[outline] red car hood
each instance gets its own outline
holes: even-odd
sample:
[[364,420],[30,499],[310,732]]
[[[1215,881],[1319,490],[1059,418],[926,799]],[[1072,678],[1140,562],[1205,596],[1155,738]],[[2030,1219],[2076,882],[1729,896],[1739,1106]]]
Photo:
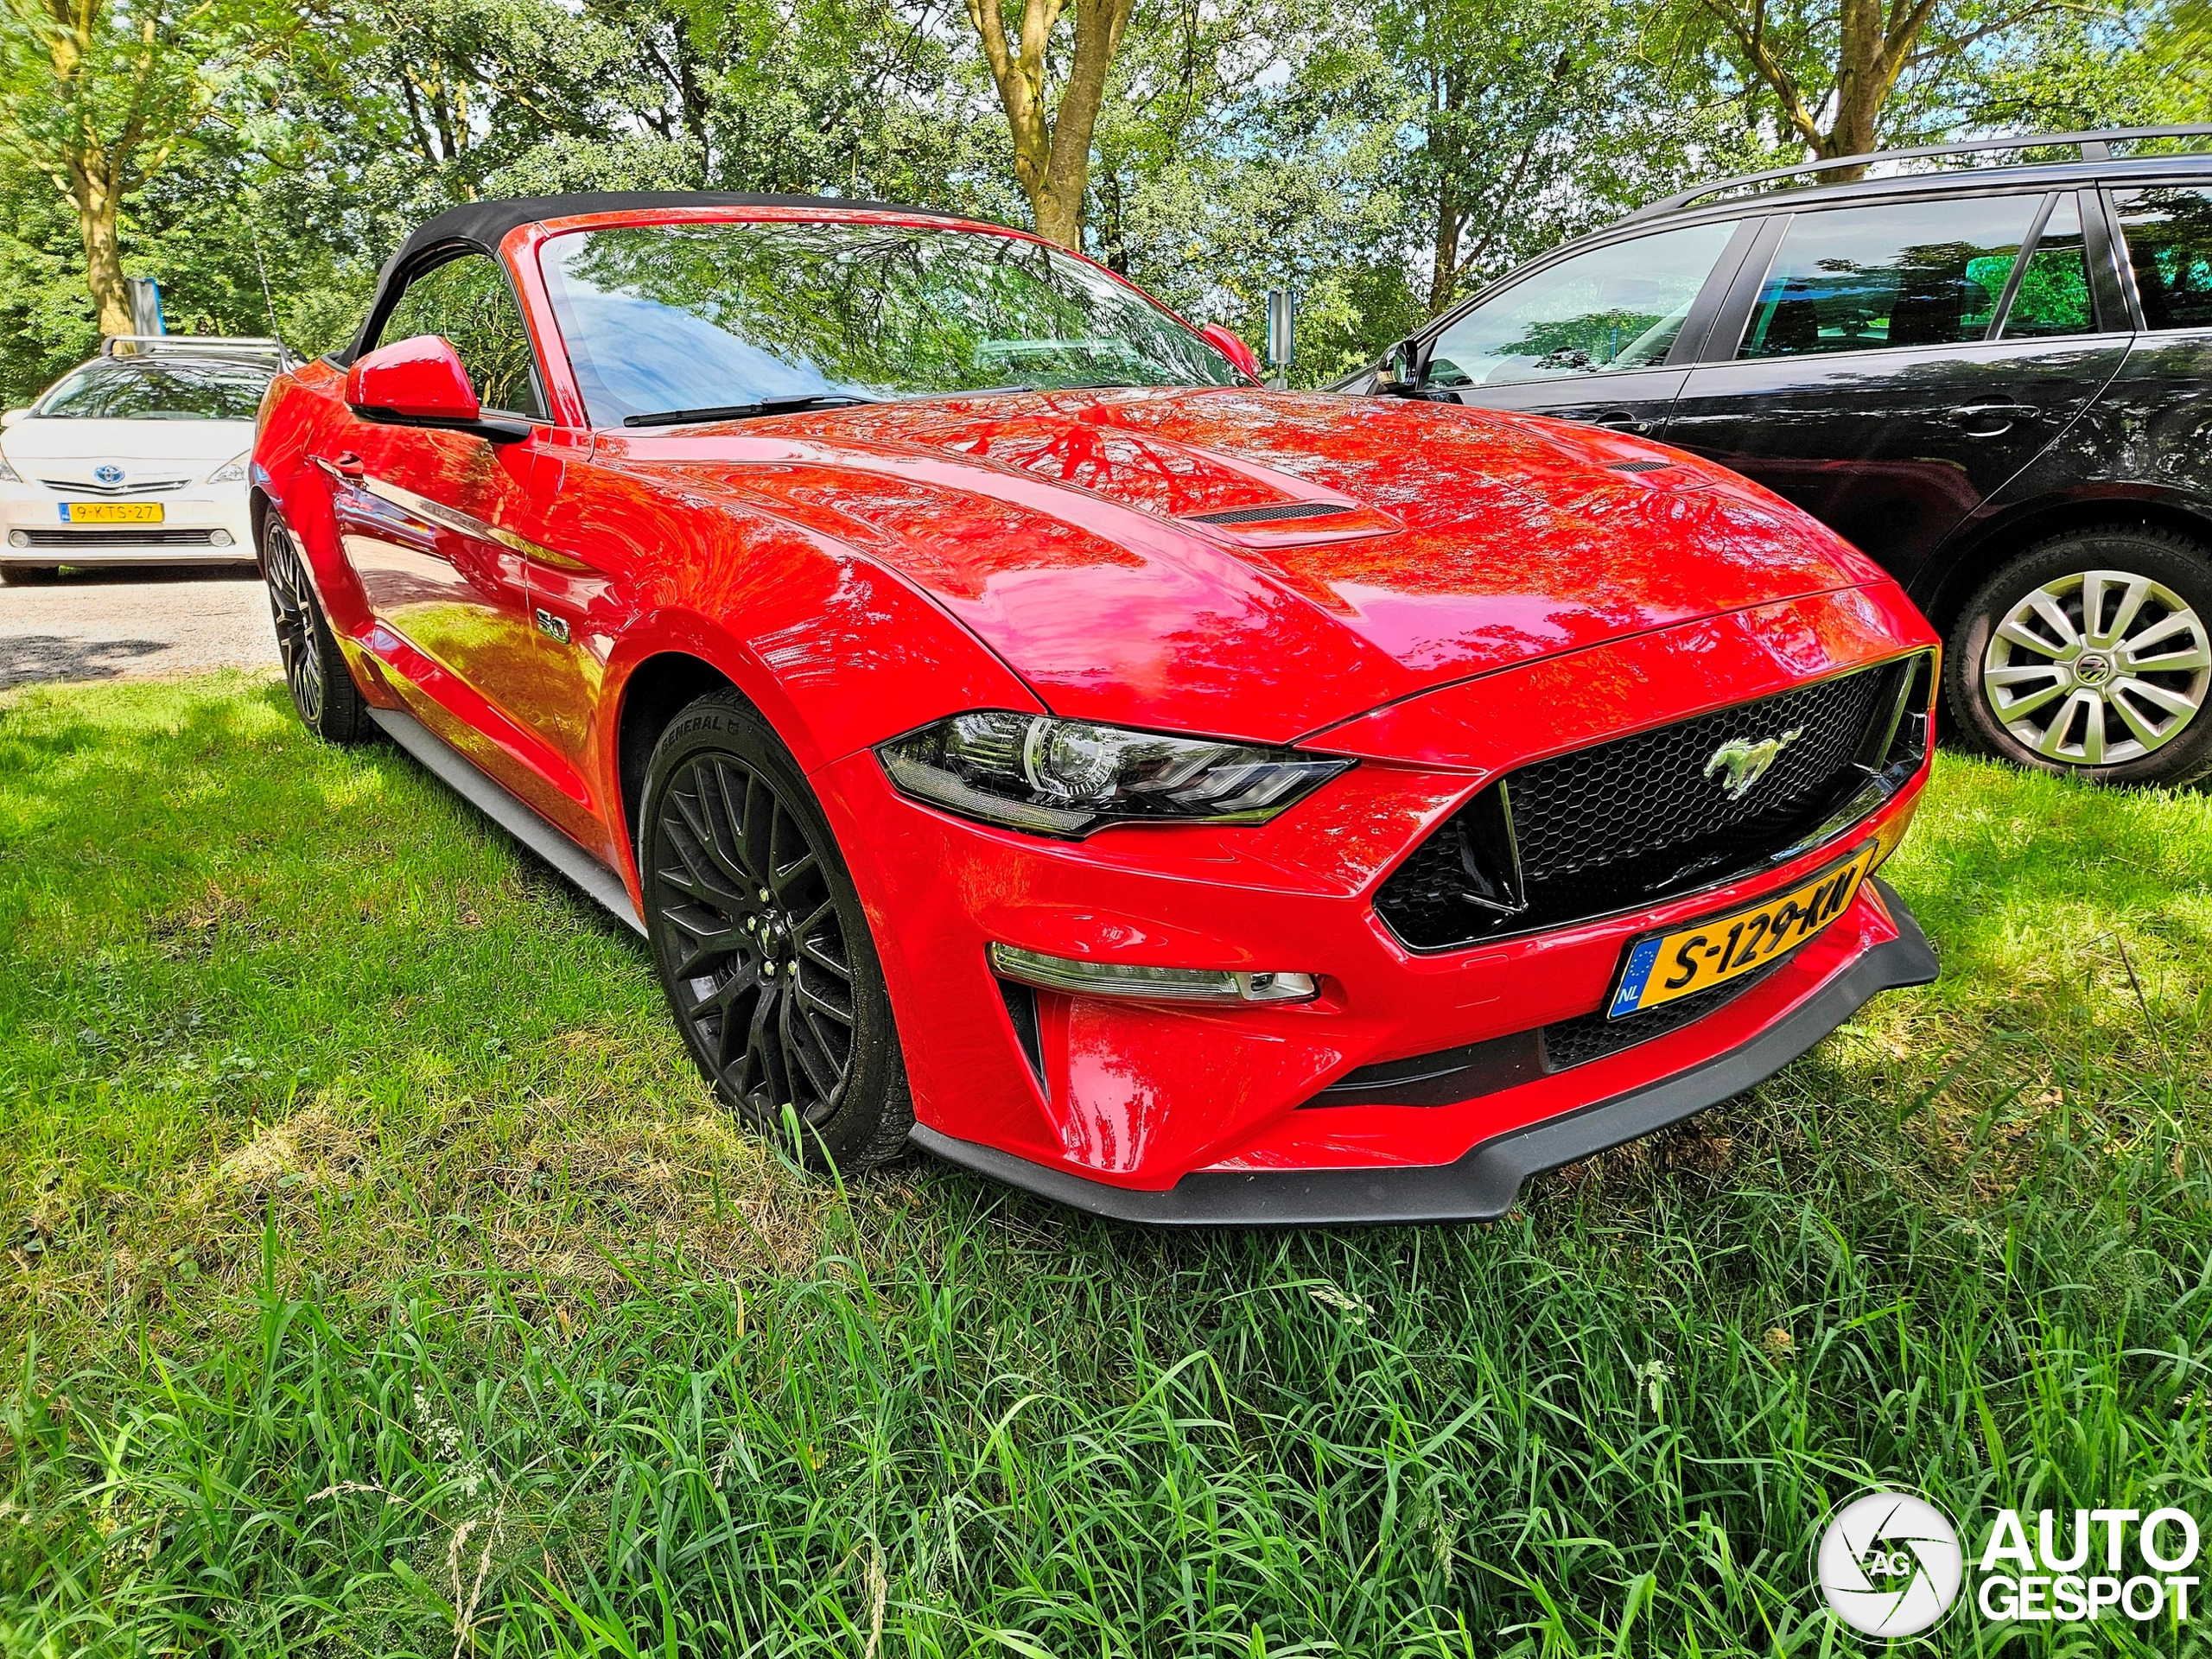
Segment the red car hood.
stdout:
[[[1281,742],[1423,690],[1525,661],[1729,611],[1885,579],[1878,569],[1812,519],[1743,480],[1690,457],[1590,428],[1441,404],[1325,395],[1224,390],[1043,393],[877,406],[610,442],[602,460],[676,468],[854,543],[925,588],[1022,676],[1056,713]],[[1199,523],[1197,518],[1252,510],[1265,515]]]

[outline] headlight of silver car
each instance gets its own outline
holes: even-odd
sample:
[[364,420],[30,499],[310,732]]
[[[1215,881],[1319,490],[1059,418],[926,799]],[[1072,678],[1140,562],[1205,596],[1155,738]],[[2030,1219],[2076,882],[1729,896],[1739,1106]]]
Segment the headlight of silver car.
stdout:
[[23,480],[19,474],[9,464],[3,455],[0,455],[0,483],[22,483]]
[[251,454],[250,449],[224,463],[209,474],[205,481],[211,484],[219,484],[244,481],[247,475],[247,467]]
[[880,746],[877,753],[891,779],[905,793],[964,816],[1046,835],[1076,837],[1114,822],[1173,822],[1246,824],[1266,822],[1354,763],[1348,760],[1226,741],[1167,735],[1035,715],[983,710],[957,715]]

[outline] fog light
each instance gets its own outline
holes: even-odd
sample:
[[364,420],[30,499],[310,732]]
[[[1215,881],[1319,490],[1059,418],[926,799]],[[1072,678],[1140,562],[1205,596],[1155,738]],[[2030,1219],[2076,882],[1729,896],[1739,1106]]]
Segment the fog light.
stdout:
[[23,548],[30,546],[30,538],[27,531],[21,530],[13,530],[9,534],[9,544],[13,547]]
[[1300,1002],[1312,1000],[1319,991],[1315,976],[1303,973],[1209,970],[1150,967],[1061,958],[995,943],[988,949],[992,966],[1000,976],[1037,988],[1073,994],[1184,1002],[1243,1004]]
[[233,538],[226,530],[217,529],[210,531],[209,544],[215,547],[227,547],[232,544]]

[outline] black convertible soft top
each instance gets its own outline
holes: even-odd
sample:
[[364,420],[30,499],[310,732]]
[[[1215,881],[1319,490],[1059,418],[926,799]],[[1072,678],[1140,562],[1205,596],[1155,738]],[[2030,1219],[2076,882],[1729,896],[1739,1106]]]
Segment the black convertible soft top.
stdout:
[[409,235],[381,270],[370,308],[353,343],[329,359],[344,367],[363,351],[402,284],[423,268],[467,251],[495,255],[502,238],[519,226],[576,215],[658,208],[772,207],[837,212],[891,212],[957,220],[966,217],[941,210],[849,198],[807,195],[669,191],[662,192],[596,192],[482,200],[455,207],[430,218]]

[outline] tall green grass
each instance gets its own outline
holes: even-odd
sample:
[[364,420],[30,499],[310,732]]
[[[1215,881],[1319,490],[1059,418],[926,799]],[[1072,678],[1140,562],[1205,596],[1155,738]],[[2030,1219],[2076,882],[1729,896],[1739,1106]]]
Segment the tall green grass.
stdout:
[[[32,694],[0,713],[0,1653],[1357,1655],[1850,1653],[1861,1646],[1820,1611],[1808,1556],[1827,1505],[1870,1480],[1913,1484],[1974,1527],[1991,1507],[2181,1506],[2212,1518],[2208,1461],[2212,801],[2099,794],[1949,758],[1893,875],[1945,955],[1942,987],[1888,997],[1773,1083],[1670,1136],[1548,1178],[1497,1227],[1178,1237],[1111,1228],[921,1162],[849,1189],[802,1176],[729,1132],[688,1071],[637,950],[391,751],[336,754],[300,737],[265,683],[226,680]],[[2191,1626],[1993,1627],[1958,1615],[1929,1643],[1937,1650],[2196,1651]]]

